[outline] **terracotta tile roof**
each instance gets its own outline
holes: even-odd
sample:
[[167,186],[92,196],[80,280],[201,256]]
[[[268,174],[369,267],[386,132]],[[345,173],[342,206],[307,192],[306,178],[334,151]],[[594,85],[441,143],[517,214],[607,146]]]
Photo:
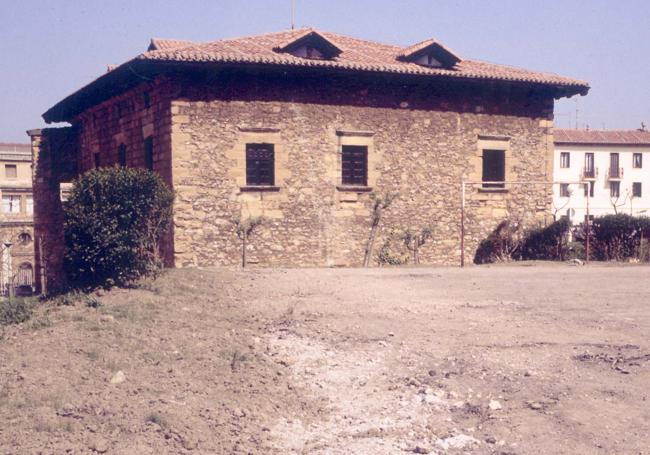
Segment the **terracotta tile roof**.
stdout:
[[147,50],[149,51],[165,49],[171,49],[173,48],[190,46],[194,44],[192,41],[168,39],[152,38],[149,46]]
[[554,142],[557,144],[581,144],[604,145],[646,145],[650,146],[650,131],[630,130],[587,130],[565,129],[554,129]]
[[[154,78],[161,65],[178,64],[255,65],[273,67],[287,67],[340,70],[359,72],[452,78],[462,80],[508,81],[518,83],[546,85],[553,89],[553,96],[557,98],[579,94],[585,95],[589,89],[588,82],[556,75],[472,60],[443,59],[447,62],[447,67],[429,67],[408,61],[400,60],[400,55],[420,51],[428,45],[433,45],[457,58],[455,54],[431,39],[405,49],[400,47],[307,28],[203,43],[157,38],[151,40],[148,50],[106,73],[62,100],[44,113],[43,117],[47,123],[69,121],[85,109],[120,93],[126,88],[137,83],[143,75]],[[292,48],[291,43],[304,38],[306,43],[320,43],[324,46],[331,46],[324,54],[330,59],[312,59],[299,57],[279,50]],[[315,39],[309,42],[309,34]]]
[[[199,44],[194,43],[183,46],[165,46],[141,54],[136,59],[172,62],[197,62],[246,63],[308,67],[325,67],[361,71],[452,77],[456,78],[513,81],[575,87],[585,94],[589,87],[587,82],[556,75],[472,60],[462,60],[451,68],[432,68],[397,59],[407,50],[397,46],[368,41],[337,34],[309,29],[299,29],[233,39],[222,40]],[[297,39],[312,31],[316,32],[338,46],[342,51],[338,57],[328,60],[307,59],[274,51],[274,49],[285,47],[293,40]],[[426,41],[415,46],[429,46],[433,41]]]
[[462,60],[457,54],[447,47],[440,43],[434,39],[429,39],[403,49],[398,55],[397,58],[401,60],[408,60],[409,57],[414,55],[425,49],[430,48],[428,47],[438,48],[447,54],[452,58],[455,63],[462,61]]

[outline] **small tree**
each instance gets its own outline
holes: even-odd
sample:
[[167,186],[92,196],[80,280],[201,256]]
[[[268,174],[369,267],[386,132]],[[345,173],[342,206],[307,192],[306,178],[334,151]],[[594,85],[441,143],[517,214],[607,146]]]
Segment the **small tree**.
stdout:
[[71,284],[76,287],[87,287],[123,285],[145,275],[155,274],[163,267],[159,246],[159,241],[171,222],[173,193],[158,174],[148,170],[119,167],[92,169],[74,182],[70,196],[64,207],[64,235],[66,247],[64,265]]
[[257,227],[263,224],[264,218],[259,216],[257,217],[250,217],[244,220],[239,219],[235,221],[236,231],[237,235],[242,241],[242,267],[245,268],[247,264],[246,254],[246,250],[249,238],[253,233]]
[[376,237],[383,213],[383,211],[389,207],[398,195],[397,191],[391,193],[387,193],[381,197],[374,194],[370,195],[374,200],[371,224],[371,229],[364,256],[363,266],[368,268],[373,251]]
[[418,232],[414,231],[409,228],[403,233],[402,238],[407,249],[412,253],[413,257],[413,261],[415,265],[420,265],[419,250],[432,236],[433,229],[427,226],[422,229]]

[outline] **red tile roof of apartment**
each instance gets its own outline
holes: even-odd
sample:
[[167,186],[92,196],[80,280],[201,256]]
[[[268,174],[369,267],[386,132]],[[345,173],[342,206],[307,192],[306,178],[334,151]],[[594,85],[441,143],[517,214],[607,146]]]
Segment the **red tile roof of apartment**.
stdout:
[[650,146],[650,131],[632,130],[587,130],[565,129],[554,129],[554,143],[559,144],[601,145],[646,145]]
[[[557,90],[556,97],[569,96],[576,94],[586,95],[590,87],[587,82],[550,73],[533,71],[507,66],[460,58],[435,40],[429,40],[405,48],[307,28],[201,43],[164,39],[152,39],[148,50],[99,78],[60,102],[43,115],[47,122],[67,120],[76,112],[71,106],[75,102],[88,104],[88,92],[94,89],[98,92],[102,90],[107,96],[116,89],[108,83],[111,77],[117,79],[121,68],[124,74],[133,73],[133,66],[141,63],[236,65],[241,66],[249,65],[273,67],[289,67],[374,73],[394,74],[464,80],[502,81],[550,86]],[[324,59],[304,58],[286,52],[292,43],[303,39],[311,34],[325,44],[329,44],[337,51],[334,57]],[[410,61],[404,61],[404,56],[431,45],[435,45],[459,60],[451,59],[452,64],[445,67],[429,67]]]

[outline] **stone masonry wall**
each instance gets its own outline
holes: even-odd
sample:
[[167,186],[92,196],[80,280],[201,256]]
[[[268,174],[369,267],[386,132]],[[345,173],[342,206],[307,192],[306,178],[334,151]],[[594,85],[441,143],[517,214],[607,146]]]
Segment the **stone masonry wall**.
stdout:
[[[174,240],[177,265],[232,265],[240,263],[241,245],[235,234],[234,219],[262,215],[266,220],[251,240],[248,256],[251,262],[266,266],[360,266],[370,230],[372,195],[398,191],[399,196],[385,213],[375,254],[389,231],[433,226],[433,238],[420,251],[422,263],[458,264],[460,253],[460,205],[462,180],[481,180],[481,149],[499,147],[506,150],[507,179],[521,181],[549,181],[552,162],[552,96],[524,87],[425,85],[411,85],[304,77],[239,76],[230,78],[213,77],[209,82],[175,80],[177,97],[171,104],[173,165],[173,184],[177,193]],[[505,192],[480,192],[476,187],[467,189],[466,244],[467,263],[471,261],[478,244],[506,216],[515,216],[528,224],[544,220],[551,200],[550,187],[518,185]],[[277,191],[251,191],[245,187],[245,145],[248,141],[275,143]],[[340,152],[341,144],[364,144],[369,146],[369,184],[373,192],[341,189]]]
[[[162,78],[152,82],[143,83],[84,112],[75,119],[75,124],[79,126],[80,174],[95,167],[95,159],[98,158],[100,166],[113,166],[119,163],[118,150],[121,145],[126,146],[126,165],[130,167],[145,167],[144,141],[150,135],[153,139],[153,170],[159,173],[168,184],[172,184],[171,168],[170,115],[171,86],[166,79]],[[161,244],[162,253],[167,265],[173,265],[173,252],[172,237],[171,230]]]
[[78,129],[70,127],[30,130],[33,158],[34,230],[35,284],[37,293],[56,293],[66,288],[65,274],[63,272],[63,258],[65,251],[63,233],[63,211],[61,197],[62,183],[69,182],[77,176],[78,144]]

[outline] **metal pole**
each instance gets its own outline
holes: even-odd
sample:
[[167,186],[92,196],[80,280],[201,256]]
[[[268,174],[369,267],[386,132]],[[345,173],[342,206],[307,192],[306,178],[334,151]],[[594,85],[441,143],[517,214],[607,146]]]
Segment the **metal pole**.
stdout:
[[586,218],[585,222],[586,228],[586,255],[585,262],[588,263],[590,256],[590,217],[589,202],[591,191],[591,182],[587,182],[587,190],[586,213]]
[[295,27],[295,0],[292,0],[291,3],[291,29],[293,30]]
[[461,247],[460,268],[464,267],[465,257],[464,237],[465,237],[465,204],[465,182],[462,180],[461,187],[461,234],[460,232],[461,237],[460,242]]

